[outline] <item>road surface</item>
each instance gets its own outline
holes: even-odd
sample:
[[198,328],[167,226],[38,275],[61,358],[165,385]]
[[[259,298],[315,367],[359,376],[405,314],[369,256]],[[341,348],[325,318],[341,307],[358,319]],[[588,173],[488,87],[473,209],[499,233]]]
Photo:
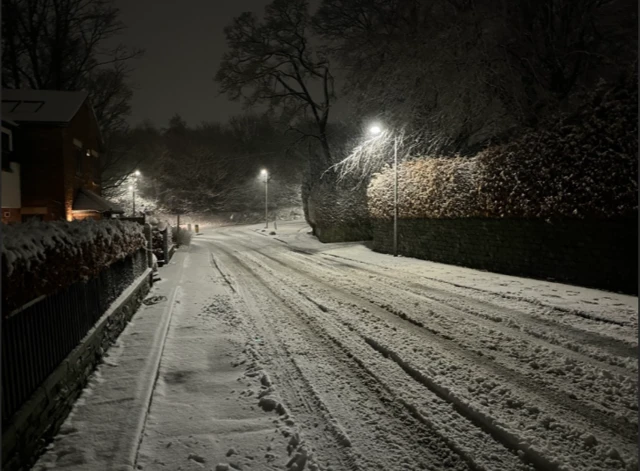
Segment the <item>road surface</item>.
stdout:
[[474,470],[590,470],[637,469],[637,298],[554,283],[524,279],[373,253],[361,244],[321,244],[311,237],[305,224],[290,222],[271,234],[260,226],[211,229],[195,237],[185,256],[174,296],[165,302],[174,303],[163,347],[159,370],[137,452],[135,468],[153,470]]

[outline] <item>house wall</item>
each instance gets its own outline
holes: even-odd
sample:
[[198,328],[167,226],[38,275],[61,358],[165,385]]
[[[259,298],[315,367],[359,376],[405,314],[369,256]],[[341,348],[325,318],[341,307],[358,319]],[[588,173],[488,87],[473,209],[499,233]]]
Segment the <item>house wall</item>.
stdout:
[[63,160],[62,155],[63,148],[62,127],[46,127],[23,125],[15,136],[16,146],[19,150],[21,162],[22,215],[38,214],[45,220],[60,219],[64,214]]
[[[72,220],[73,216],[72,210],[74,198],[79,188],[86,188],[98,194],[101,193],[99,178],[99,152],[101,148],[99,129],[93,113],[89,105],[85,102],[68,125],[42,124],[25,124],[21,126],[16,145],[19,149],[22,162],[21,175],[23,219],[34,215],[45,220],[65,219]],[[82,166],[80,173],[76,174],[76,154],[78,146],[73,142],[81,144]]]
[[20,164],[11,161],[10,166],[12,172],[2,171],[1,188],[2,218],[3,223],[20,222],[21,194],[20,169]]
[[[72,211],[73,201],[79,188],[85,188],[99,195],[101,194],[99,174],[99,152],[103,149],[100,139],[99,128],[92,110],[89,105],[85,103],[65,129],[63,136],[64,160],[64,191],[65,213],[68,219],[74,218],[79,219],[81,215],[74,215]],[[77,172],[77,158],[78,144],[81,144],[82,156],[82,164],[79,172]]]

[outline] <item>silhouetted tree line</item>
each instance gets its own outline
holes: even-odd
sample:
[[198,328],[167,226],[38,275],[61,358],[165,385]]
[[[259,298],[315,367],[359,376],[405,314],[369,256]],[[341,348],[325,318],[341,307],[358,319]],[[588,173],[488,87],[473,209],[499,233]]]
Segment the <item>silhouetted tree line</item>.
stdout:
[[[150,209],[175,213],[206,212],[233,212],[262,211],[264,207],[264,179],[260,174],[262,168],[268,169],[270,176],[270,207],[277,208],[300,205],[300,185],[303,159],[296,155],[295,148],[290,146],[292,137],[288,135],[266,116],[248,114],[232,118],[226,123],[205,123],[192,128],[178,115],[174,115],[166,128],[159,129],[147,123],[134,128],[119,136],[121,148],[127,149],[125,160],[136,162],[141,174],[136,183],[139,200],[149,205]],[[113,168],[113,180],[119,179],[119,183],[108,190],[110,197],[127,199],[132,178],[121,178],[128,167]]]
[[331,146],[341,144],[341,138],[329,134],[329,116],[336,97],[332,77],[340,75],[340,98],[349,102],[348,116],[331,114],[333,122],[363,122],[377,118],[390,128],[405,129],[404,136],[417,142],[425,153],[473,153],[489,142],[509,139],[524,128],[534,128],[559,110],[571,113],[601,80],[614,82],[621,74],[628,71],[637,58],[637,3],[630,0],[391,0],[323,0],[316,12],[310,12],[307,0],[273,0],[261,21],[255,13],[242,13],[225,31],[230,50],[224,57],[216,77],[223,92],[250,105],[264,101],[287,118],[293,128],[312,117],[313,130],[300,132],[320,142],[322,164],[326,167],[340,159]]
[[[578,110],[588,95],[600,82],[614,83],[637,64],[637,3],[630,0],[322,0],[313,12],[307,0],[273,0],[261,17],[254,13],[243,13],[224,30],[230,50],[223,59],[216,76],[222,92],[249,105],[264,103],[309,142],[307,154],[310,162],[303,191],[305,195],[321,180],[336,179],[331,167],[351,153],[364,139],[364,125],[376,119],[395,135],[403,138],[402,147],[418,155],[473,155],[489,146],[509,142],[528,130],[544,127],[559,113],[570,115]],[[335,112],[337,98],[345,112]]]

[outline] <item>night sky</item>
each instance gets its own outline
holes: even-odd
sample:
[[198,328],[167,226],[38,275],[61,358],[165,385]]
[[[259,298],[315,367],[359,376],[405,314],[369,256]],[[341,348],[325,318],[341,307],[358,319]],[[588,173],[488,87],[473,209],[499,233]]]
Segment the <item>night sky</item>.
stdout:
[[183,0],[163,3],[152,0],[115,0],[121,11],[121,19],[128,28],[118,39],[126,45],[145,49],[145,55],[131,64],[134,69],[131,78],[134,89],[130,122],[133,126],[147,118],[160,127],[165,126],[172,115],[177,112],[191,125],[196,125],[203,121],[226,121],[229,116],[243,111],[241,104],[231,102],[224,96],[218,96],[218,86],[213,80],[220,60],[226,48],[223,29],[236,16],[245,11],[254,11],[260,15],[270,0]]

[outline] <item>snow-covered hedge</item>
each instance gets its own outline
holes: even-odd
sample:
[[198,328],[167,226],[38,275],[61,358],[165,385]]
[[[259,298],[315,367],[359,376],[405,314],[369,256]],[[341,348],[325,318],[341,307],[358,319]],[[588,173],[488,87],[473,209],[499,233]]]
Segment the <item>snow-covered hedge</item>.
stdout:
[[85,220],[71,222],[61,221],[49,222],[31,221],[16,225],[2,225],[2,293],[4,313],[7,314],[12,310],[39,296],[53,293],[78,281],[93,277],[113,263],[126,257],[146,246],[142,225],[133,222],[112,220],[95,221]]
[[[409,161],[398,166],[399,204],[399,217],[408,219],[419,218],[454,218],[478,216],[482,214],[478,196],[478,182],[477,159],[459,158],[434,158]],[[371,216],[376,219],[393,218],[394,196],[394,174],[392,168],[387,168],[381,173],[374,175],[368,188],[368,203]]]
[[190,245],[192,238],[192,232],[187,230],[186,228],[178,227],[176,226],[171,228],[171,238],[175,241],[177,245],[181,246],[182,245]]
[[308,195],[308,222],[315,228],[317,237],[324,242],[332,242],[358,240],[365,240],[371,237],[370,219],[367,207],[366,187],[354,188],[357,182],[348,180],[339,183],[328,180],[334,176],[330,175],[322,181],[315,184]]
[[156,217],[151,217],[146,221],[152,226],[152,248],[154,255],[160,260],[165,260],[164,247],[164,238],[166,233],[168,240],[168,247],[172,247],[172,231],[170,226],[167,221],[163,221]]
[[[606,87],[602,84],[589,98],[589,103],[573,116],[558,118],[541,129],[530,131],[506,145],[492,147],[471,158],[430,158],[406,162],[399,167],[400,200],[399,213],[400,218],[518,217],[522,218],[610,218],[627,216],[637,212],[638,120],[638,102],[637,83],[632,77],[628,82]],[[373,177],[368,189],[368,205],[373,218],[384,219],[393,217],[393,170],[388,168]]]

